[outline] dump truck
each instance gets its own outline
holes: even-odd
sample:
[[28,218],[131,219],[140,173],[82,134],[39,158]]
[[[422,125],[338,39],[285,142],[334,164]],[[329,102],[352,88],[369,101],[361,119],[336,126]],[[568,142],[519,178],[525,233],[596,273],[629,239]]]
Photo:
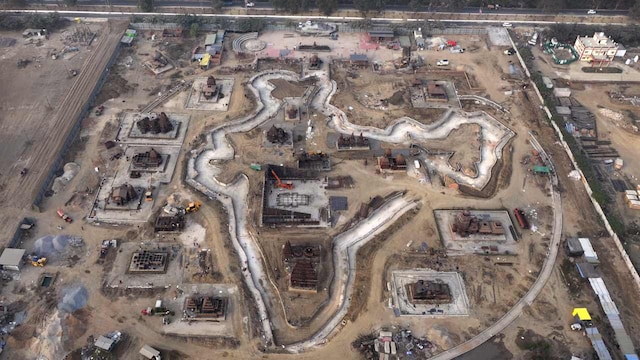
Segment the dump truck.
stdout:
[[62,209],[58,209],[57,212],[58,216],[64,220],[64,221],[68,223],[72,223],[73,221],[73,219],[64,213]]

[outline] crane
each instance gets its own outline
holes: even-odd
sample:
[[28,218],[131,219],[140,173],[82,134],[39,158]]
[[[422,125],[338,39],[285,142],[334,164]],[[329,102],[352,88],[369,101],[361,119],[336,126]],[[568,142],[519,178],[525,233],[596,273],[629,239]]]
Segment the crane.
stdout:
[[290,190],[293,190],[294,187],[293,184],[291,184],[283,183],[274,170],[272,168],[271,172],[272,174],[276,179],[277,180],[276,187],[279,188]]

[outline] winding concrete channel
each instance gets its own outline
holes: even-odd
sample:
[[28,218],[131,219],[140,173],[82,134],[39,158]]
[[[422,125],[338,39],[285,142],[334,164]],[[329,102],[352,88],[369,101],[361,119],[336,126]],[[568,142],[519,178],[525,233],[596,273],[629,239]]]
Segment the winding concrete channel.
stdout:
[[[254,112],[245,117],[228,122],[213,129],[204,146],[192,152],[188,165],[186,182],[210,198],[219,200],[227,212],[231,240],[240,258],[243,278],[255,302],[261,325],[261,336],[266,347],[275,345],[269,309],[276,307],[277,289],[271,288],[258,242],[248,230],[249,212],[246,201],[249,191],[248,177],[242,173],[227,185],[215,179],[222,172],[219,162],[234,159],[235,150],[226,137],[232,133],[248,132],[267,121],[278,112],[283,102],[272,97],[271,93],[274,88],[268,80],[281,79],[292,81],[302,81],[295,73],[284,71],[268,71],[253,76],[248,83],[248,88],[258,101]],[[439,170],[461,182],[480,188],[489,178],[491,169],[501,155],[502,149],[514,133],[496,120],[483,113],[448,112],[445,116],[429,126],[410,118],[399,118],[385,129],[355,125],[349,122],[344,112],[329,103],[337,89],[336,83],[330,80],[325,72],[314,72],[307,77],[315,76],[318,80],[318,90],[310,105],[328,117],[328,125],[338,132],[348,134],[361,132],[364,136],[392,143],[425,143],[429,140],[446,138],[450,132],[464,124],[474,123],[480,125],[483,133],[482,156],[479,175],[473,179],[446,166]],[[355,279],[356,256],[358,249],[394,223],[402,215],[418,206],[418,202],[400,195],[390,199],[366,219],[333,239],[333,262],[335,275],[330,287],[328,304],[321,312],[328,312],[329,320],[309,339],[283,347],[289,352],[297,353],[322,345],[338,329],[349,308]]]

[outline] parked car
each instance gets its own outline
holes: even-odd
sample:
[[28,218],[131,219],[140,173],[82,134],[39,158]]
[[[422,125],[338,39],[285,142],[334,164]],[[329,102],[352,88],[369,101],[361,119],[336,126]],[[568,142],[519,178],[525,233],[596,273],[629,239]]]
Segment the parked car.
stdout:
[[513,24],[509,22],[505,22],[501,25],[504,27],[508,27],[509,28],[513,27]]
[[449,64],[449,60],[445,59],[441,59],[443,60],[438,60],[436,63],[437,66],[448,66]]
[[255,5],[255,3],[253,2],[246,2],[245,5],[247,8],[252,7],[256,6]]
[[596,10],[591,9],[587,11],[587,14],[590,15],[595,15],[597,13]]

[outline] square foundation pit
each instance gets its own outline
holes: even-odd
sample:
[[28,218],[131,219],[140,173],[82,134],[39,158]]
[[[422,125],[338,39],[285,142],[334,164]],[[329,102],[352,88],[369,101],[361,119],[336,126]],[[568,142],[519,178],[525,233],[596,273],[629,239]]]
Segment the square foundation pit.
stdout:
[[[157,182],[167,184],[171,182],[179,156],[181,148],[176,146],[128,146],[125,151],[124,162],[121,158],[121,165],[116,176],[116,182],[144,183],[147,187],[149,183],[153,184]],[[145,168],[133,165],[133,157],[137,154],[150,151],[153,149],[160,153],[163,161],[159,166]],[[140,173],[140,178],[134,179],[130,177],[131,171],[136,171]]]
[[142,134],[135,123],[145,117],[150,117],[155,116],[155,113],[139,113],[127,112],[122,115],[120,128],[117,139],[120,143],[134,145],[157,146],[163,145],[170,146],[182,146],[188,127],[190,119],[189,115],[170,113],[165,113],[173,126],[173,130],[167,133],[154,134],[150,133]]
[[[509,214],[506,210],[434,210],[434,215],[441,240],[449,255],[475,254],[488,255],[517,255],[518,248],[515,236],[515,230]],[[474,217],[483,222],[500,222],[503,231],[503,234],[481,233],[476,233],[463,236],[453,230],[456,217],[463,211],[468,212],[469,216]]]
[[207,82],[207,77],[200,77],[194,81],[187,96],[184,107],[191,110],[222,111],[228,111],[228,108],[235,81],[234,79],[230,79],[216,78],[216,85],[219,86],[219,93],[222,95],[215,99],[208,100],[204,96],[202,90]]
[[[143,245],[138,242],[130,242],[126,243],[122,243],[118,252],[111,271],[108,273],[106,283],[108,287],[133,289],[135,288],[166,287],[179,284],[183,282],[183,252],[181,246],[174,243],[146,243]],[[149,259],[149,265],[144,264]],[[144,252],[145,255],[141,257]]]
[[[458,272],[438,272],[428,269],[414,269],[412,270],[400,270],[392,272],[392,295],[394,308],[398,309],[400,316],[421,316],[436,317],[469,316],[469,301],[465,290],[464,281]],[[407,289],[410,284],[415,283],[420,280],[441,282],[448,285],[451,293],[451,302],[435,304],[414,303],[410,297]]]

